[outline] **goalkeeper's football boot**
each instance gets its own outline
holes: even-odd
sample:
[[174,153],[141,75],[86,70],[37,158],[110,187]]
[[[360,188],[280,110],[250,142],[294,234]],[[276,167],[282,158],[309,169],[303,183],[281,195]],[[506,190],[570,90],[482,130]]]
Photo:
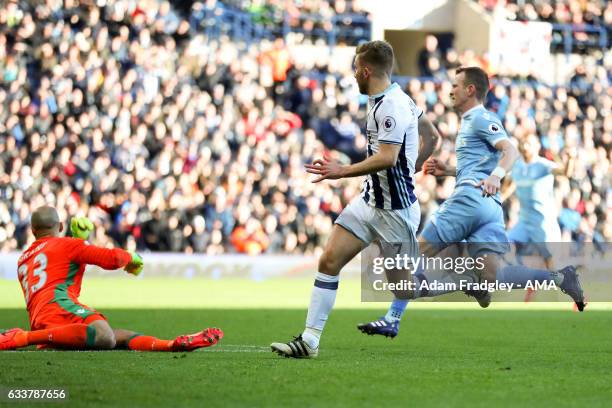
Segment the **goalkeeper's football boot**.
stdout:
[[464,292],[467,296],[474,297],[482,308],[486,308],[490,305],[491,301],[491,294],[489,291],[485,290],[465,290]]
[[578,310],[581,312],[584,310],[585,304],[585,300],[582,288],[580,282],[578,274],[575,266],[567,266],[555,273],[559,274],[563,276],[563,280],[559,287],[562,292],[570,296],[574,301]]
[[387,321],[383,316],[379,319],[368,323],[364,323],[357,325],[357,329],[366,334],[371,335],[381,335],[387,337],[393,338],[398,335],[400,322],[399,320],[392,322]]
[[15,340],[15,335],[24,331],[19,328],[14,328],[4,331],[0,331],[0,350],[13,350],[19,348],[19,346]]
[[178,336],[174,341],[173,346],[173,351],[181,352],[182,351],[192,351],[199,348],[209,347],[215,345],[222,339],[224,334],[222,330],[217,328],[208,328],[200,332],[188,335],[184,335]]
[[298,358],[316,358],[318,355],[318,348],[314,349],[312,348],[303,340],[301,334],[292,340],[286,343],[271,343],[271,350],[281,356],[287,357]]

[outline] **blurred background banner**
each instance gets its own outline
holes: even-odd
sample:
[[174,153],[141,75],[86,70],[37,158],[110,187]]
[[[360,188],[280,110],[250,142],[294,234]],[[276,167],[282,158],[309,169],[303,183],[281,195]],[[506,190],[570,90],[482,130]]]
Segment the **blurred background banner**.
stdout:
[[[272,255],[256,257],[245,255],[219,255],[215,256],[195,255],[189,255],[177,253],[150,253],[142,255],[145,261],[145,268],[140,278],[157,278],[196,279],[200,278],[213,279],[235,279],[262,280],[274,278],[309,278],[317,272],[317,260],[314,256],[288,255]],[[0,254],[0,279],[17,280],[17,260],[20,254],[16,253]],[[89,265],[86,270],[86,277],[102,278],[106,277],[115,278],[123,276],[125,272],[121,270],[107,271],[95,266]],[[358,278],[360,271],[359,258],[355,258],[342,272],[343,277]]]
[[492,72],[526,76],[532,74],[550,79],[551,54],[552,24],[544,22],[531,22],[499,21],[493,27],[491,34],[490,61]]

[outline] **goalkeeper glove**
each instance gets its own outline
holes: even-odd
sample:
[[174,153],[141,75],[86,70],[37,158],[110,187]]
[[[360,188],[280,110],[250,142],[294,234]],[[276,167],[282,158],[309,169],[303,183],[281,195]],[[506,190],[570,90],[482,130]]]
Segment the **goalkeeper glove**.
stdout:
[[129,252],[131,256],[131,261],[125,266],[124,270],[128,273],[138,276],[142,271],[144,263],[143,264],[143,259],[136,252],[130,251]]
[[87,240],[89,236],[91,231],[93,231],[94,227],[93,223],[86,217],[76,217],[71,220],[70,226],[72,237],[80,239]]

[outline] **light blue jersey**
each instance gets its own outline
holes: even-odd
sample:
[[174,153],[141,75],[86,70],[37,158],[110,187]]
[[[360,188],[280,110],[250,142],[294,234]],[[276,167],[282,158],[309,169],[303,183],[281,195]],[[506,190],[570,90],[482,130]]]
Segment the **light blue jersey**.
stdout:
[[464,113],[456,142],[457,166],[457,179],[455,191],[440,207],[423,230],[422,235],[428,242],[442,247],[466,240],[468,244],[468,250],[472,256],[484,253],[505,253],[508,248],[502,209],[500,203],[499,194],[494,197],[483,197],[481,189],[475,187],[480,181],[486,179],[498,164],[501,154],[494,146],[501,140],[508,138],[497,116],[479,105]]
[[[456,185],[475,185],[489,176],[498,164],[501,154],[494,146],[499,141],[508,137],[500,121],[496,115],[486,110],[481,104],[464,113],[456,142],[457,169],[456,174]],[[498,193],[496,200],[500,201]]]
[[541,225],[546,221],[552,221],[556,222],[557,214],[555,210],[556,206],[554,202],[554,177],[551,171],[558,166],[557,164],[541,157],[539,157],[531,163],[526,163],[521,159],[517,161],[512,169],[512,178],[516,186],[516,195],[520,203],[520,208],[519,217],[520,221],[536,226]]
[[509,233],[511,241],[524,243],[533,242],[555,242],[560,240],[560,232],[557,219],[556,205],[554,201],[554,177],[551,171],[556,168],[557,164],[541,157],[529,163],[525,163],[522,159],[516,162],[512,170],[512,178],[516,186],[516,195],[520,203],[519,222]]

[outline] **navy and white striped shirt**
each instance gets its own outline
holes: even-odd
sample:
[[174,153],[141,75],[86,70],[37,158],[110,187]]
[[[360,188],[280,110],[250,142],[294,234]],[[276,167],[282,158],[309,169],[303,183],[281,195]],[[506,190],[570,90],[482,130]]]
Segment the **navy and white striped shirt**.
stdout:
[[414,191],[414,175],[419,146],[418,121],[423,112],[407,94],[403,92],[397,83],[394,83],[382,93],[369,97],[366,133],[368,141],[367,146],[367,153],[368,157],[378,152],[381,143],[402,145],[396,166],[368,175],[364,181],[361,196],[371,206],[383,209],[402,209],[410,206],[417,200]]

